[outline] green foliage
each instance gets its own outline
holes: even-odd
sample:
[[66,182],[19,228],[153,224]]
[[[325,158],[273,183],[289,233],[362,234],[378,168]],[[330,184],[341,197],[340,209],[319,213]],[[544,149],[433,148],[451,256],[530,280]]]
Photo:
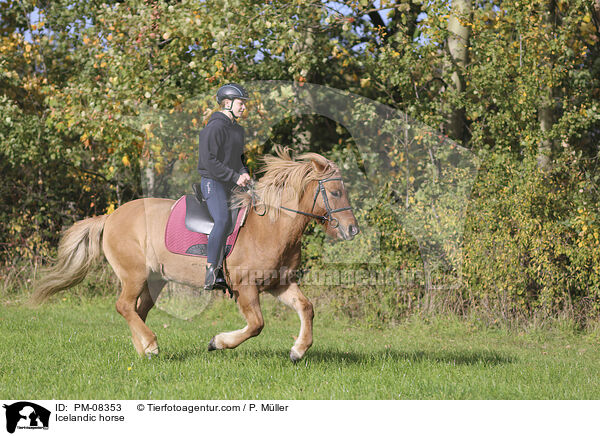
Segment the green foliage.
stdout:
[[559,162],[551,173],[545,174],[537,170],[534,163],[521,162],[494,168],[490,165],[484,168],[478,181],[467,222],[467,239],[465,243],[465,274],[472,302],[490,317],[498,315],[524,317],[533,314],[540,318],[561,313],[584,324],[595,317],[600,307],[599,240],[600,222],[597,206],[600,198],[594,181],[585,179],[585,174],[574,162]]
[[[344,263],[334,262],[338,245],[330,246],[318,229],[306,238],[306,271],[401,271],[402,279],[393,283],[320,287],[319,296],[347,313],[372,323],[395,322],[412,312],[482,312],[491,320],[564,314],[582,323],[598,316],[600,290],[598,248],[598,147],[600,131],[600,42],[589,2],[582,0],[473,3],[471,12],[455,18],[469,30],[468,63],[456,66],[448,51],[448,19],[454,12],[446,1],[382,1],[380,11],[369,2],[272,1],[231,0],[225,9],[220,1],[55,1],[0,1],[0,194],[0,261],[13,270],[21,262],[51,255],[61,228],[84,216],[110,212],[121,203],[143,195],[142,173],[151,178],[155,195],[172,195],[163,182],[170,178],[176,192],[186,188],[188,181],[177,174],[194,171],[196,136],[213,104],[194,98],[212,95],[219,85],[229,81],[290,80],[299,88],[311,82],[352,92],[398,109],[414,120],[447,134],[451,112],[463,111],[465,137],[455,139],[479,157],[481,165],[468,205],[456,201],[456,193],[469,189],[470,168],[437,175],[456,191],[441,190],[428,182],[435,170],[429,163],[410,169],[406,161],[429,161],[395,137],[393,123],[385,125],[392,140],[378,145],[379,159],[356,152],[356,144],[343,127],[321,116],[290,116],[273,128],[268,142],[249,141],[250,166],[275,143],[289,144],[299,151],[319,151],[342,163],[352,159],[373,170],[372,179],[352,180],[351,191],[373,190],[354,203],[364,234],[350,244]],[[194,127],[186,138],[152,118],[137,130],[127,123],[146,108],[165,114],[179,114]],[[443,154],[445,137],[424,138],[416,129],[409,139]],[[433,252],[441,259],[434,281],[425,274]],[[376,116],[368,107],[357,107],[349,123]],[[549,146],[551,165],[542,172],[534,162]],[[455,73],[464,79],[464,91],[452,86]],[[246,123],[261,116],[258,102]],[[430,199],[435,198],[435,214],[430,214]]]

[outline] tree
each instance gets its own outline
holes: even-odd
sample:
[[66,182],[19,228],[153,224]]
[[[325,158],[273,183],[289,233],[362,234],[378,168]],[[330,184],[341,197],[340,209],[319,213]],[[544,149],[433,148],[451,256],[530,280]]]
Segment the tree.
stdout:
[[[468,25],[471,20],[471,0],[456,0],[452,2],[451,13],[448,24],[448,47],[451,75],[452,90],[460,100],[462,95],[466,90],[466,85],[463,72],[466,70],[469,59],[468,55],[470,31]],[[465,141],[465,127],[466,129],[465,108],[455,105],[451,110],[448,122],[448,133],[450,137],[455,139],[461,143]]]

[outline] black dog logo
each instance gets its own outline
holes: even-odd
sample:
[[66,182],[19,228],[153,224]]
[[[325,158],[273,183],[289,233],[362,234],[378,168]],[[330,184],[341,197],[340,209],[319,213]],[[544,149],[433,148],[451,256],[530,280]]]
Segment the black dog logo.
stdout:
[[14,433],[14,432],[20,422],[19,428],[28,428],[32,429],[37,428],[41,428],[48,429],[50,416],[50,411],[34,403],[28,402],[18,402],[11,405],[2,405],[6,410],[6,426],[8,433]]

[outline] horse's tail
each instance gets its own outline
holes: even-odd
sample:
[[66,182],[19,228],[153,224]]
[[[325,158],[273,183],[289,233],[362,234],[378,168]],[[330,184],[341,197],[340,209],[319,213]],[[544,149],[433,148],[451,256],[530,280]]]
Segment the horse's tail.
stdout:
[[31,296],[30,303],[34,306],[41,304],[53,295],[62,290],[67,289],[79,283],[84,279],[95,260],[100,256],[102,251],[101,244],[103,230],[108,214],[79,221],[65,231],[60,240],[56,262],[52,267],[48,269]]

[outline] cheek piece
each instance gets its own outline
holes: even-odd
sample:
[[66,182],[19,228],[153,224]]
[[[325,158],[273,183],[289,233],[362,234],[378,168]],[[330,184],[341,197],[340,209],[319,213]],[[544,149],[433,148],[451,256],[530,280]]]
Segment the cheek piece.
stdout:
[[[325,188],[324,183],[331,181],[342,181],[342,178],[338,177],[334,177],[318,181],[318,187],[315,193],[311,213],[307,213],[282,206],[279,208],[314,218],[318,219],[322,222],[329,221],[332,228],[337,228],[339,225],[339,220],[332,216],[335,213],[347,210],[353,210],[350,206],[334,209],[331,208]],[[312,213],[314,209],[319,193],[321,194],[325,206],[326,212],[324,215],[317,215]]]

